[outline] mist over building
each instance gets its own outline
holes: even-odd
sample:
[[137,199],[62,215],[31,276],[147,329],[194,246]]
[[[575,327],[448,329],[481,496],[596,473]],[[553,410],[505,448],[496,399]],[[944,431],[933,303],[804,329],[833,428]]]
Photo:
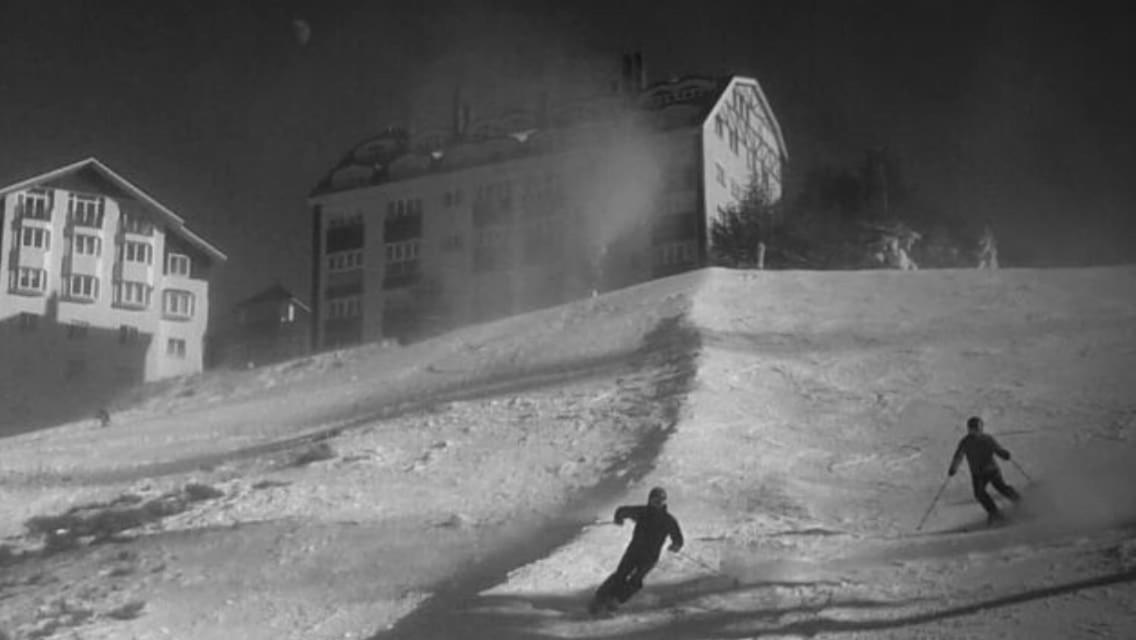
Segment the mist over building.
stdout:
[[432,81],[410,100],[413,128],[392,127],[358,143],[321,179],[309,198],[312,216],[312,345],[318,349],[386,339],[413,340],[453,328],[544,307],[708,265],[710,220],[756,184],[774,201],[780,198],[788,154],[779,125],[757,79],[741,76],[683,76],[650,82],[642,55],[628,53],[604,70],[593,65],[565,82],[549,77],[499,92],[460,78],[449,83]]

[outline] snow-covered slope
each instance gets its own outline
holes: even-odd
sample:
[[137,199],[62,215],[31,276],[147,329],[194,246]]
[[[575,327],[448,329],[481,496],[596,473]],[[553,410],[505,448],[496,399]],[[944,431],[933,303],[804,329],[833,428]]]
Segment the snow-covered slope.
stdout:
[[[410,637],[523,638],[534,637],[728,638],[830,634],[834,637],[983,637],[1026,630],[1034,637],[1093,637],[1132,625],[1133,481],[1136,458],[1136,268],[822,273],[707,270],[468,329],[405,349],[360,348],[253,371],[189,380],[122,411],[108,430],[81,423],[6,440],[0,459],[6,533],[28,517],[117,492],[164,488],[192,479],[220,486],[226,494],[152,528],[133,545],[164,568],[142,586],[152,599],[146,615],[105,630],[144,636],[165,627],[196,638],[367,637]],[[627,614],[605,622],[579,619],[586,595],[616,563],[630,531],[585,521],[606,520],[616,502],[640,502],[655,483],[666,486],[689,540],[682,555],[666,555]],[[1025,492],[1036,518],[1007,528],[968,534],[953,531],[983,519],[963,474],[951,480],[922,532],[913,531],[945,478],[947,464],[968,415],[981,415],[1014,456],[1005,476]],[[334,459],[301,468],[281,462],[318,439],[334,448]],[[69,566],[96,563],[98,553],[77,551]],[[0,599],[0,623],[16,601]]]
[[[701,336],[698,373],[676,433],[667,441],[655,471],[627,501],[641,501],[652,483],[670,488],[672,507],[693,539],[682,557],[665,557],[652,580],[669,585],[647,593],[639,618],[602,623],[600,635],[619,629],[621,637],[682,638],[748,637],[775,631],[872,631],[864,637],[958,637],[952,619],[975,613],[958,602],[1001,604],[1042,601],[1047,615],[1036,616],[1030,637],[1077,638],[1081,623],[1103,617],[1105,629],[1136,629],[1136,615],[1120,604],[1133,594],[1130,560],[1136,501],[1136,271],[1124,268],[1050,271],[797,273],[711,272],[694,298],[688,319]],[[950,482],[920,536],[915,529],[944,480],[949,460],[969,415],[979,415],[1015,456],[1004,475],[1025,493],[1035,517],[1026,523],[988,533],[935,535],[984,521],[963,472]],[[616,563],[628,532],[601,526],[542,562],[521,570],[488,594],[538,602],[552,593],[593,588]],[[1052,604],[1037,584],[1055,588],[1119,576],[1126,588],[1106,603],[1067,607]],[[967,622],[985,636],[1008,632],[1013,623],[1001,615]],[[574,636],[576,625],[559,621],[542,625],[552,635]],[[549,575],[568,566],[579,567],[568,582]],[[841,599],[872,602],[877,609],[839,606]],[[1080,555],[1055,552],[1072,544],[1084,546]],[[900,606],[901,599],[928,598],[919,606]]]

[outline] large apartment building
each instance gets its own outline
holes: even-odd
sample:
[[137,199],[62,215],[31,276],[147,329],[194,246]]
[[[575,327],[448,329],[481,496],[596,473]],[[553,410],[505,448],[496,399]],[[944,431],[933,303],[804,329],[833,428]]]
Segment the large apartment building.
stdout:
[[42,406],[93,403],[120,388],[142,382],[201,371],[209,305],[209,276],[226,255],[188,229],[184,220],[93,157],[0,189],[0,387],[3,391],[0,416],[15,424],[25,415],[42,415]]
[[544,95],[530,108],[473,120],[470,107],[455,96],[452,122],[414,132],[392,128],[355,146],[311,193],[313,253],[313,347],[326,348],[387,338],[414,338],[448,328],[554,304],[707,265],[710,221],[757,183],[775,200],[780,197],[787,152],[779,125],[757,80],[746,77],[684,77],[646,85],[639,56],[627,56],[616,90],[553,106]]

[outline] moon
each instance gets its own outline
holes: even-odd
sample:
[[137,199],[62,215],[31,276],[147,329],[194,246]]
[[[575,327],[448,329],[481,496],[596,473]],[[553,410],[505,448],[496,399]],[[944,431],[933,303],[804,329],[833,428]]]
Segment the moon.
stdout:
[[299,19],[294,19],[292,22],[293,31],[299,44],[303,46],[307,44],[311,36],[311,27],[305,20]]

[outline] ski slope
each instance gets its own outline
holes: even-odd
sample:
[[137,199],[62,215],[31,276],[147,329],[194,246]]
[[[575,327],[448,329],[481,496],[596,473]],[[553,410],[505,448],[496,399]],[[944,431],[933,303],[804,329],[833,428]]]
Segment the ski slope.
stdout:
[[[36,547],[19,526],[26,518],[129,492],[147,495],[193,480],[218,487],[224,494],[131,534],[136,570],[116,581],[74,579],[68,594],[89,586],[92,618],[76,628],[87,637],[161,637],[161,628],[193,638],[727,638],[816,636],[837,638],[1128,637],[1136,627],[1135,399],[1136,267],[1067,270],[798,272],[701,271],[461,331],[401,350],[367,347],[267,368],[189,380],[122,412],[110,430],[77,423],[5,440],[0,459],[5,539],[16,550]],[[689,541],[682,555],[666,555],[625,614],[597,622],[580,615],[591,589],[614,567],[631,530],[604,523],[617,503],[640,502],[654,484],[664,485]],[[1023,491],[1037,517],[997,531],[958,532],[984,518],[962,473],[951,481],[921,533],[914,530],[946,476],[947,465],[968,415],[980,415],[1021,466],[1003,465],[1008,480]],[[107,544],[46,556],[26,555],[0,595],[0,631],[37,624],[17,608],[64,592],[61,585],[10,586],[36,572],[62,577],[97,575],[115,561]],[[143,614],[125,622],[98,615],[129,594],[146,600]],[[331,459],[296,467],[292,455],[319,440],[332,448]]]

